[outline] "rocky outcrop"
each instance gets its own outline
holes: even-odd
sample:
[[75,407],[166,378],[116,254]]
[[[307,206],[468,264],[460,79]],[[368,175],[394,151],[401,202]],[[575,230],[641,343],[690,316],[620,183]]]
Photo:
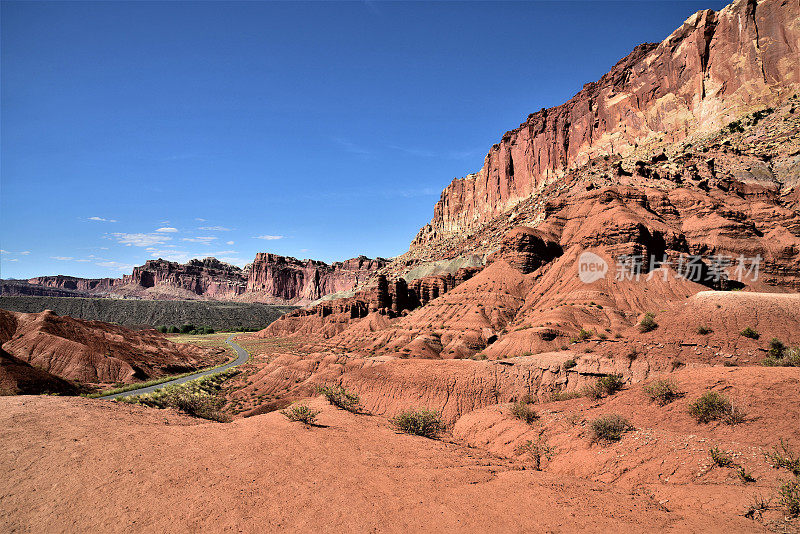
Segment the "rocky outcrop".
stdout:
[[329,265],[321,261],[309,260],[301,261],[294,258],[259,252],[247,271],[246,292],[257,299],[259,295],[273,297],[289,303],[297,303],[306,304],[330,294],[351,290],[372,280],[378,270],[389,262],[381,258],[371,259],[361,256],[341,262],[336,262]]
[[206,258],[202,260],[194,259],[185,264],[181,264],[160,259],[156,260],[149,260],[142,266],[134,268],[132,274],[123,277],[123,284],[141,287],[145,289],[160,286],[165,286],[208,298],[223,300],[230,300],[245,292],[245,272],[240,268],[220,261],[215,258]]
[[53,378],[91,383],[133,382],[192,370],[224,361],[225,357],[193,345],[173,343],[154,331],[134,331],[123,327],[96,321],[87,321],[59,316],[48,310],[33,314],[24,314],[0,310],[0,347],[3,357],[0,367],[0,385],[11,381],[17,389],[29,391],[21,386],[30,382],[42,384],[48,391],[64,382]]
[[96,292],[107,291],[114,287],[124,283],[117,279],[109,278],[89,279],[60,275],[54,276],[42,276],[29,279],[28,283],[32,285],[48,288],[53,288],[87,292]]
[[432,240],[440,240],[452,234],[467,234],[539,191],[547,184],[564,176],[567,171],[585,165],[593,158],[604,155],[629,155],[636,147],[652,143],[670,143],[717,129],[756,106],[770,105],[797,91],[800,86],[800,3],[777,0],[737,0],[719,12],[709,10],[697,12],[660,44],[639,45],[597,82],[589,83],[566,104],[531,114],[519,127],[506,133],[490,150],[480,171],[461,179],[456,179],[443,191],[430,224],[421,229],[411,246],[412,251]]
[[207,299],[228,301],[235,300],[273,304],[307,304],[331,294],[350,291],[373,280],[379,270],[387,265],[388,261],[382,258],[372,259],[363,256],[330,264],[313,260],[303,260],[267,253],[259,253],[253,262],[244,269],[223,262],[214,258],[194,259],[184,264],[160,259],[148,261],[120,279],[87,279],[63,275],[38,277],[25,281],[2,281],[2,294],[8,296],[49,296],[80,297],[109,296],[143,299]]

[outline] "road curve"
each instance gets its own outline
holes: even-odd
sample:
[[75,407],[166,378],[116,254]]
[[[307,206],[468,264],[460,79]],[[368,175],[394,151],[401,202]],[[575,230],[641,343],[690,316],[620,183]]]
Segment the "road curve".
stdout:
[[205,376],[222,372],[240,365],[246,362],[249,358],[249,354],[232,339],[237,334],[232,334],[227,338],[225,342],[233,347],[237,354],[236,359],[220,367],[195,373],[179,378],[150,386],[119,393],[98,397],[98,399],[105,400],[111,400],[126,397],[147,394],[162,388],[173,385],[180,384]]

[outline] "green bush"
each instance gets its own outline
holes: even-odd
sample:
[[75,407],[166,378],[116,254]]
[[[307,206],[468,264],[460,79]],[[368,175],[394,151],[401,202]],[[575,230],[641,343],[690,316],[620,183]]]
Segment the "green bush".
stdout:
[[189,323],[185,324],[183,324],[180,328],[180,333],[188,334],[190,332],[194,330],[195,330],[195,326]]
[[742,331],[740,333],[741,336],[756,340],[760,337],[760,335],[757,331],[752,328],[748,326]]
[[639,324],[639,328],[640,332],[644,333],[649,332],[656,329],[658,326],[654,319],[654,313],[646,313],[642,320],[641,320]]
[[795,476],[800,477],[800,458],[795,452],[790,449],[788,440],[780,439],[779,444],[773,447],[773,451],[764,454],[766,460],[776,469],[784,468],[792,472]]
[[780,499],[780,503],[791,517],[795,517],[800,515],[800,479],[795,479],[797,480],[787,482],[782,485],[779,491]]
[[602,441],[613,442],[619,441],[624,433],[635,429],[628,420],[620,415],[613,414],[600,417],[594,420],[590,425],[591,431],[591,443]]
[[717,392],[709,391],[704,394],[693,402],[689,404],[689,413],[700,423],[706,423],[718,420],[722,420],[728,424],[738,424],[744,422],[746,414],[741,410],[733,406],[726,396]]
[[593,333],[592,331],[588,330],[582,328],[578,333],[578,337],[581,341],[589,339],[592,337]]
[[302,404],[295,404],[279,412],[283,415],[290,421],[295,422],[301,422],[309,426],[313,425],[320,411],[312,409],[306,405]]
[[697,327],[696,332],[697,334],[702,335],[707,335],[713,332],[714,331],[710,328],[702,325]]
[[660,379],[648,384],[643,388],[645,393],[652,402],[655,402],[662,406],[664,406],[672,402],[676,399],[685,395],[679,389],[674,380],[670,379]]
[[359,412],[360,399],[357,394],[348,392],[344,387],[340,385],[334,386],[325,386],[318,388],[318,392],[325,396],[329,403],[350,412],[355,413]]
[[180,333],[180,329],[178,327],[174,326],[170,326],[168,329],[168,333]]
[[573,368],[577,365],[576,360],[574,359],[567,359],[563,364],[563,368],[566,370]]
[[390,420],[395,429],[401,432],[426,437],[432,439],[438,437],[440,433],[444,431],[445,426],[438,411],[424,409],[415,411],[413,410],[402,412]]
[[529,404],[522,401],[519,401],[512,404],[510,410],[511,414],[516,418],[528,424],[531,424],[539,418],[538,413]]
[[800,367],[800,347],[790,348],[777,339],[773,339],[770,343],[769,356],[762,361],[762,365],[769,366]]
[[519,455],[527,455],[533,460],[533,468],[538,471],[541,470],[541,459],[544,458],[550,461],[555,453],[555,448],[547,443],[542,434],[540,434],[536,441],[527,440],[527,441],[516,448],[515,452]]
[[163,325],[157,327],[156,330],[162,333],[168,333],[168,327]]
[[595,399],[599,399],[605,396],[609,396],[614,394],[622,389],[624,384],[621,376],[617,375],[609,375],[598,378],[594,386],[588,386],[585,390],[585,396]]
[[564,392],[560,392],[556,391],[556,392],[551,393],[549,400],[554,402],[570,400],[582,397],[584,396],[584,392],[580,391]]
[[725,453],[716,447],[712,447],[709,451],[709,455],[714,464],[720,467],[734,467],[734,463],[732,459]]

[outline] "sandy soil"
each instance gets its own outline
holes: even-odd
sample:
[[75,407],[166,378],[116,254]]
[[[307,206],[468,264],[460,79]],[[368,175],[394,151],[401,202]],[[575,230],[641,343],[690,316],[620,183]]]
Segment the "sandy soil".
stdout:
[[315,399],[312,403],[322,409],[320,427],[308,428],[272,413],[224,424],[205,423],[168,411],[73,398],[20,396],[0,398],[0,521],[8,532],[145,531],[170,532],[339,531],[409,532],[414,531],[574,532],[643,531],[752,531],[761,527],[743,517],[683,509],[672,511],[644,492],[621,489],[600,482],[522,469],[523,465],[453,443],[395,434],[382,418],[341,412]]

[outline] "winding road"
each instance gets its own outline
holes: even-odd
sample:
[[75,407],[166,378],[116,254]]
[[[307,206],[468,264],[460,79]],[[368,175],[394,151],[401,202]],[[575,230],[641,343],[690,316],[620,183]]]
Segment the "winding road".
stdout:
[[246,362],[249,358],[249,354],[233,340],[236,334],[232,334],[227,338],[225,342],[234,348],[237,353],[237,358],[223,366],[195,373],[179,378],[150,386],[119,393],[98,397],[98,399],[105,400],[111,400],[131,396],[136,396],[150,393],[157,390],[168,386],[180,384],[205,376],[222,372],[240,365]]

